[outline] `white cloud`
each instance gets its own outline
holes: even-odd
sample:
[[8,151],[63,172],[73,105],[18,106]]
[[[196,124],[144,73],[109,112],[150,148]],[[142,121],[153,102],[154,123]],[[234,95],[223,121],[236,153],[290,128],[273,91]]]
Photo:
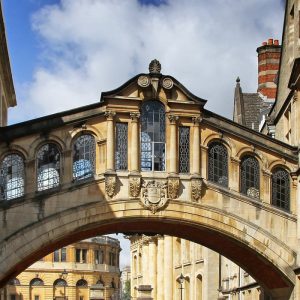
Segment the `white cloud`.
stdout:
[[[32,82],[17,84],[17,89],[19,102],[18,107],[10,111],[12,121],[19,121],[68,109],[99,101],[100,93],[117,87],[138,73],[147,72],[148,64],[153,58],[159,59],[162,64],[163,72],[176,78],[196,95],[208,100],[207,108],[230,118],[232,114],[233,92],[236,77],[240,75],[242,87],[247,91],[255,91],[257,87],[257,75],[256,48],[269,37],[281,38],[283,10],[279,0],[254,0],[248,1],[226,0],[170,0],[168,5],[156,6],[143,6],[134,0],[61,0],[60,4],[47,6],[35,13],[32,19],[32,25],[41,42],[43,52],[38,60]],[[130,257],[128,240],[121,239],[122,254],[122,266],[129,264]]]
[[37,63],[32,82],[23,83],[18,94],[19,107],[11,110],[11,119],[17,121],[60,111],[99,101],[101,92],[116,88],[137,73],[146,72],[151,59],[156,58],[162,63],[163,73],[172,75],[198,96],[208,100],[207,108],[230,118],[232,114],[233,91],[236,77],[240,75],[242,87],[247,91],[255,91],[257,87],[256,47],[269,37],[281,38],[283,11],[280,1],[268,0],[253,0],[249,1],[221,0],[202,1],[194,0],[169,0],[168,5],[154,6],[143,6],[136,0],[61,0],[60,4],[46,6],[36,12],[32,19],[32,25],[43,46],[43,52]]

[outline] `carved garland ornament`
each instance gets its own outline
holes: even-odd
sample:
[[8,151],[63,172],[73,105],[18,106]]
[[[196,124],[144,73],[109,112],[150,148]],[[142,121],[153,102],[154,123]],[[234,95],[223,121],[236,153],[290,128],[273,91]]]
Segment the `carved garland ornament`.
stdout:
[[143,183],[141,191],[141,205],[148,209],[154,214],[155,213],[166,205],[168,200],[167,195],[167,185],[166,181],[160,181],[150,180],[152,181],[145,182]]
[[179,178],[169,178],[168,181],[168,195],[170,199],[174,199],[178,198],[179,188],[180,183]]
[[191,184],[191,192],[192,200],[196,202],[202,197],[202,193],[204,185],[202,177],[198,179],[192,179]]
[[135,198],[139,196],[141,187],[141,178],[139,177],[131,177],[129,180],[129,189],[130,197],[134,197]]
[[105,178],[105,188],[106,192],[109,197],[113,197],[115,193],[116,185],[116,176],[113,175],[109,176],[111,175],[106,175]]

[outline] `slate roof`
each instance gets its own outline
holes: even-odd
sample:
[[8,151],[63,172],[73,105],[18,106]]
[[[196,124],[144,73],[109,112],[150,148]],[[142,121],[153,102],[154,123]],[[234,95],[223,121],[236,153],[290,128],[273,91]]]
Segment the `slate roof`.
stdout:
[[247,127],[258,131],[259,129],[259,125],[260,119],[259,121],[260,116],[260,112],[264,105],[264,102],[258,93],[242,93],[242,97],[244,105],[244,120],[245,124],[243,124]]
[[262,117],[268,113],[272,105],[272,102],[266,101],[261,97],[259,93],[243,93],[240,84],[240,80],[238,77],[237,82],[235,90],[235,98],[234,96],[235,106],[234,115],[233,117],[234,121],[249,128],[254,130],[259,131],[259,127]]

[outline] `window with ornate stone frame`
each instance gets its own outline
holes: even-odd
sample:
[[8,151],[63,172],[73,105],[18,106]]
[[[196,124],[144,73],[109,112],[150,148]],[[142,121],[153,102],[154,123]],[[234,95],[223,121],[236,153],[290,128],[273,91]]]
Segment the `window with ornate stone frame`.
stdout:
[[276,167],[272,173],[272,205],[288,211],[290,210],[290,176],[288,172],[284,169],[279,167]]
[[89,178],[94,176],[95,172],[96,150],[96,146],[95,137],[91,134],[83,134],[76,138],[73,144],[73,179],[76,181]]
[[190,171],[190,128],[185,126],[180,126],[179,129],[179,173],[189,173]]
[[216,183],[225,187],[229,186],[228,185],[228,153],[227,149],[222,143],[216,141],[212,142],[208,145],[208,180]]
[[161,102],[152,100],[154,101],[148,101],[144,103],[141,108],[141,171],[165,171],[165,146],[166,148],[165,139],[166,141],[165,134],[166,125],[165,118],[165,110],[164,106]]
[[240,165],[240,179],[241,193],[253,198],[257,198],[258,199],[260,195],[260,172],[259,163],[257,159],[253,156],[251,155],[246,155],[242,157]]
[[127,123],[123,123],[117,122],[116,125],[116,145],[115,162],[115,166],[116,170],[127,170],[128,168],[128,125]]
[[23,196],[24,194],[25,171],[23,158],[19,154],[13,153],[5,156],[0,165],[0,200],[9,200]]
[[60,161],[61,155],[57,145],[54,143],[49,143],[42,145],[39,149],[37,153],[37,187],[38,191],[41,191],[53,188],[59,186],[60,182]]
[[30,286],[44,286],[44,283],[42,279],[38,278],[35,278],[30,281]]

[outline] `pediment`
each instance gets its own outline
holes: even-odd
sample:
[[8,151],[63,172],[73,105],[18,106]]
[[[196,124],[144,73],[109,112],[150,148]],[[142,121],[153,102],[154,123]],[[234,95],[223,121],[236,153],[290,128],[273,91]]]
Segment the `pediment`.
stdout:
[[160,73],[160,68],[156,65],[160,66],[159,61],[155,60],[149,64],[149,73],[142,73],[135,76],[121,86],[114,90],[101,93],[101,102],[104,102],[108,99],[125,99],[140,100],[159,99],[168,102],[176,102],[196,104],[204,106],[207,101],[194,95],[188,89],[172,76],[168,75],[164,75]]

